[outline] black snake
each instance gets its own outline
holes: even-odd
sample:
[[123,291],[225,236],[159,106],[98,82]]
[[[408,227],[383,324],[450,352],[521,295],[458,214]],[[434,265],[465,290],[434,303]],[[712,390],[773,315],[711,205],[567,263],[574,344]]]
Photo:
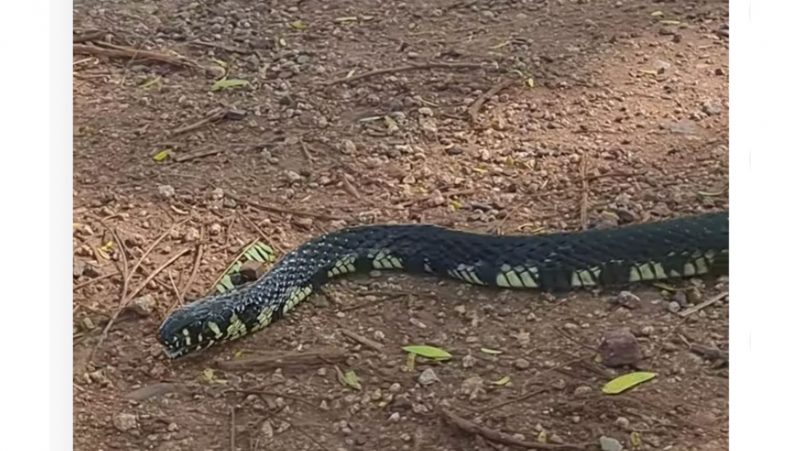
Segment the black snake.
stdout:
[[241,289],[196,301],[173,312],[160,326],[159,339],[169,357],[176,358],[223,341],[233,340],[265,327],[283,316],[327,281],[341,275],[378,269],[396,270],[458,279],[471,284],[505,288],[520,288],[560,291],[584,287],[622,285],[635,282],[726,273],[728,266],[728,211],[610,229],[594,229],[573,233],[501,236],[462,232],[430,225],[379,225],[355,227],[336,231],[308,241],[286,255],[258,280]]

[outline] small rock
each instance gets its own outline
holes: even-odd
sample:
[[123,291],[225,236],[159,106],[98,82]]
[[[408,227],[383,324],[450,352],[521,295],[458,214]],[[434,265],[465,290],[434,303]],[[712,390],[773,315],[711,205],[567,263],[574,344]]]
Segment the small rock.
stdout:
[[432,109],[428,107],[420,107],[418,110],[419,114],[425,116],[433,116],[433,114],[434,114]]
[[214,223],[209,227],[209,231],[212,236],[214,236],[219,235],[222,231],[222,225],[218,223]]
[[444,151],[449,155],[459,155],[464,153],[465,152],[464,148],[456,145],[453,146],[448,148]]
[[688,304],[687,296],[685,292],[681,291],[678,291],[672,294],[672,301],[677,302],[681,308],[685,308]]
[[87,266],[85,262],[80,260],[73,260],[73,277],[76,278],[82,276]]
[[156,306],[156,302],[151,293],[143,296],[138,297],[132,300],[129,306],[130,310],[143,317],[147,317],[153,314],[154,310]]
[[410,319],[409,317],[409,322],[413,325],[422,329],[428,328],[427,327],[423,322],[416,318],[411,317]]
[[303,180],[303,176],[296,172],[291,170],[288,170],[284,172],[288,180],[293,183],[296,182]]
[[241,266],[239,272],[243,278],[247,281],[254,281],[258,279],[262,275],[266,272],[266,268],[263,262],[255,261],[245,261]]
[[523,358],[519,358],[514,361],[514,367],[518,369],[522,370],[526,369],[530,367],[530,362],[527,360]]
[[308,217],[296,217],[292,219],[293,223],[301,228],[308,230],[309,229],[313,226],[313,219]]
[[703,300],[703,294],[699,287],[690,287],[686,294],[687,300],[690,304],[700,304]]
[[593,391],[592,387],[586,385],[582,385],[575,388],[574,393],[575,396],[581,396],[592,392]]
[[702,111],[709,116],[713,115],[717,115],[722,113],[722,107],[720,103],[716,101],[711,100],[703,102],[701,106]]
[[677,313],[681,310],[681,306],[678,302],[674,301],[667,303],[667,310],[672,313]]
[[179,427],[177,423],[176,423],[173,422],[168,424],[167,429],[170,432],[176,432],[179,428]]
[[223,198],[224,196],[224,190],[221,188],[216,188],[212,191],[211,196],[212,200],[218,200]]
[[430,206],[435,207],[440,206],[445,204],[446,200],[442,193],[438,190],[435,190],[431,195],[428,202]]
[[419,375],[418,380],[419,383],[424,386],[431,385],[439,380],[433,369],[427,368]]
[[608,332],[603,338],[598,350],[601,356],[603,364],[610,367],[615,367],[627,365],[632,365],[638,362],[642,359],[642,353],[637,340],[630,330],[626,329],[619,329]]
[[157,189],[160,196],[166,199],[173,197],[176,193],[174,188],[172,186],[168,185],[159,185]]
[[475,357],[470,354],[468,354],[462,358],[462,367],[465,368],[470,368],[474,366],[476,364],[477,360]]
[[484,383],[483,379],[479,376],[473,376],[464,380],[461,385],[460,390],[461,393],[468,396],[471,400],[476,398],[479,394],[484,392],[483,387]]
[[602,451],[623,451],[623,447],[621,443],[617,440],[613,438],[603,436],[599,438],[599,443]]
[[636,309],[641,307],[641,299],[630,291],[621,291],[616,298],[616,303],[620,305],[629,309]]
[[620,223],[620,218],[617,213],[610,211],[603,211],[600,218],[595,225],[595,228],[601,229],[616,228]]
[[274,431],[272,426],[269,420],[265,420],[262,424],[259,431],[261,436],[262,440],[266,441],[272,439],[274,436]]
[[396,383],[392,383],[389,388],[389,392],[394,393],[398,393],[401,389],[402,387],[400,383],[395,382]]
[[194,227],[189,227],[186,231],[183,237],[183,242],[188,243],[196,241],[200,238],[200,233],[198,229]]
[[645,336],[649,336],[653,334],[655,332],[655,328],[650,325],[646,325],[648,326],[643,326],[641,329],[641,335]]
[[113,417],[112,422],[115,428],[121,432],[125,432],[136,429],[138,426],[137,419],[136,415],[128,413],[119,413]]
[[625,430],[627,430],[630,426],[630,420],[629,420],[625,417],[620,416],[616,419],[614,423],[619,427]]
[[341,143],[343,144],[342,149],[342,153],[350,155],[350,154],[354,154],[357,150],[355,143],[352,140],[346,139]]
[[400,420],[400,416],[399,412],[394,412],[389,416],[388,421],[392,422],[396,422]]

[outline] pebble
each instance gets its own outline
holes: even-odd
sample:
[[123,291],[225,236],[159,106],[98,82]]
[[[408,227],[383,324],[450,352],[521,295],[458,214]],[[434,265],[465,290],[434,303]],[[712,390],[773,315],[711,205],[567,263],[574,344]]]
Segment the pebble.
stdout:
[[624,328],[607,332],[603,338],[598,350],[600,354],[603,364],[609,367],[615,367],[627,365],[632,365],[640,361],[643,356],[638,341],[628,328]]
[[677,313],[681,310],[681,306],[678,302],[674,301],[667,303],[667,310],[672,313]]
[[343,144],[342,149],[342,153],[350,155],[350,154],[354,154],[357,150],[357,148],[355,144],[352,140],[346,139],[341,143]]
[[629,420],[625,417],[620,416],[616,419],[614,423],[619,427],[625,430],[627,430],[630,426],[630,420]]
[[432,109],[428,107],[420,107],[418,110],[419,114],[425,116],[433,116],[433,114],[434,114]]
[[396,422],[400,420],[400,416],[399,412],[395,412],[391,414],[388,419],[391,422]]
[[400,391],[402,387],[400,386],[402,385],[396,382],[394,383],[392,383],[389,388],[389,392],[394,393],[396,393]]
[[704,102],[701,106],[702,111],[709,116],[713,115],[717,115],[722,113],[722,108],[721,104],[716,101],[709,100]]
[[151,315],[154,311],[156,304],[155,300],[151,294],[143,295],[132,300],[129,307],[130,310],[143,317],[147,317]]
[[530,362],[527,360],[523,358],[519,358],[514,361],[514,367],[518,369],[522,370],[526,369],[530,367]]
[[136,415],[128,413],[119,413],[113,417],[112,422],[115,428],[120,431],[124,432],[136,429],[138,426],[137,418]]
[[473,356],[470,354],[468,354],[462,358],[462,367],[465,368],[470,368],[474,366],[477,362],[477,359]]
[[80,260],[73,260],[73,277],[76,278],[80,277],[83,274],[86,267],[86,263]]
[[629,309],[638,309],[641,305],[641,299],[630,291],[621,291],[616,298],[616,303],[620,305]]
[[159,185],[157,189],[160,196],[166,199],[170,198],[174,196],[176,192],[174,188],[170,185]]
[[303,180],[303,176],[296,172],[291,170],[284,171],[287,178],[290,182],[298,182],[302,180]]
[[592,387],[586,385],[582,385],[575,388],[574,393],[575,396],[579,396],[590,393],[593,391]]
[[224,196],[224,190],[221,188],[216,188],[212,191],[211,196],[212,200],[218,200],[223,198]]
[[681,291],[676,291],[672,296],[672,301],[677,302],[681,308],[685,308],[688,304],[687,296],[685,292]]
[[194,227],[189,227],[186,231],[183,237],[183,242],[187,243],[197,241],[200,237],[200,233],[198,229]]
[[210,226],[209,231],[212,236],[219,235],[222,231],[222,225],[218,223],[215,223]]
[[272,426],[269,420],[265,420],[262,424],[260,428],[260,435],[262,440],[266,441],[272,439],[274,436],[274,431]]
[[613,438],[603,436],[599,438],[599,443],[602,451],[623,451],[623,447],[621,443],[617,440]]
[[434,383],[440,381],[432,368],[427,368],[419,375],[418,380],[419,383],[424,386],[430,385]]

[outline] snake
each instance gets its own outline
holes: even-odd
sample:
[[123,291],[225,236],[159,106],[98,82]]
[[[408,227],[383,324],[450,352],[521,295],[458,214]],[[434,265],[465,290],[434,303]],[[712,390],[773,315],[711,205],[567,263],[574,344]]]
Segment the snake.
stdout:
[[355,226],[336,230],[311,239],[284,255],[262,276],[248,285],[223,293],[205,297],[179,307],[167,316],[158,330],[158,339],[167,357],[173,359],[251,334],[268,326],[299,305],[326,283],[341,276],[378,270],[392,270],[456,280],[473,285],[504,289],[527,289],[554,292],[611,287],[673,279],[728,274],[728,211],[723,211],[606,228],[591,228],[581,231],[507,235],[476,233],[426,224],[384,224]]

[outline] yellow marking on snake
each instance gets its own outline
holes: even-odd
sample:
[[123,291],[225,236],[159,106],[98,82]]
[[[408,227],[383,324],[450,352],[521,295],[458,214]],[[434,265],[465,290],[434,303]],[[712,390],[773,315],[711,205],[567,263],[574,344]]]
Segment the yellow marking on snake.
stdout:
[[216,339],[219,339],[224,336],[219,327],[216,323],[212,322],[208,322],[207,326],[214,334]]
[[231,340],[237,338],[246,334],[247,330],[246,324],[242,321],[238,317],[234,312],[230,318],[228,327],[227,328],[227,335],[226,339]]
[[527,271],[521,271],[519,274],[523,284],[526,287],[532,288],[536,288],[539,286],[538,285],[533,278],[531,274]]
[[633,265],[630,269],[629,276],[629,281],[632,282],[638,282],[642,280],[641,274],[637,267]]
[[454,277],[469,283],[480,285],[486,285],[476,274],[475,269],[472,265],[459,264],[455,270],[450,270],[447,272]]
[[351,273],[356,271],[354,264],[356,258],[353,256],[346,256],[337,261],[333,266],[328,272],[327,274],[329,278],[332,277],[348,273]]
[[296,288],[291,294],[286,302],[283,307],[283,313],[286,314],[290,310],[296,305],[305,299],[310,295],[312,291],[312,287],[310,285],[302,288]]
[[270,307],[265,307],[257,317],[258,322],[260,327],[266,327],[271,322],[273,311]]
[[505,273],[505,276],[511,286],[516,288],[520,288],[524,286],[523,283],[518,276],[517,273],[512,270]]
[[571,283],[573,287],[581,287],[594,286],[598,283],[596,281],[599,277],[601,269],[597,267],[593,267],[588,269],[581,269],[573,271],[571,279]]
[[188,329],[183,329],[182,332],[185,337],[184,339],[185,343],[187,346],[191,346],[192,342],[190,335],[190,333]]
[[508,288],[511,287],[510,283],[507,279],[503,273],[499,273],[496,277],[496,281],[495,281],[497,286],[504,287]]

